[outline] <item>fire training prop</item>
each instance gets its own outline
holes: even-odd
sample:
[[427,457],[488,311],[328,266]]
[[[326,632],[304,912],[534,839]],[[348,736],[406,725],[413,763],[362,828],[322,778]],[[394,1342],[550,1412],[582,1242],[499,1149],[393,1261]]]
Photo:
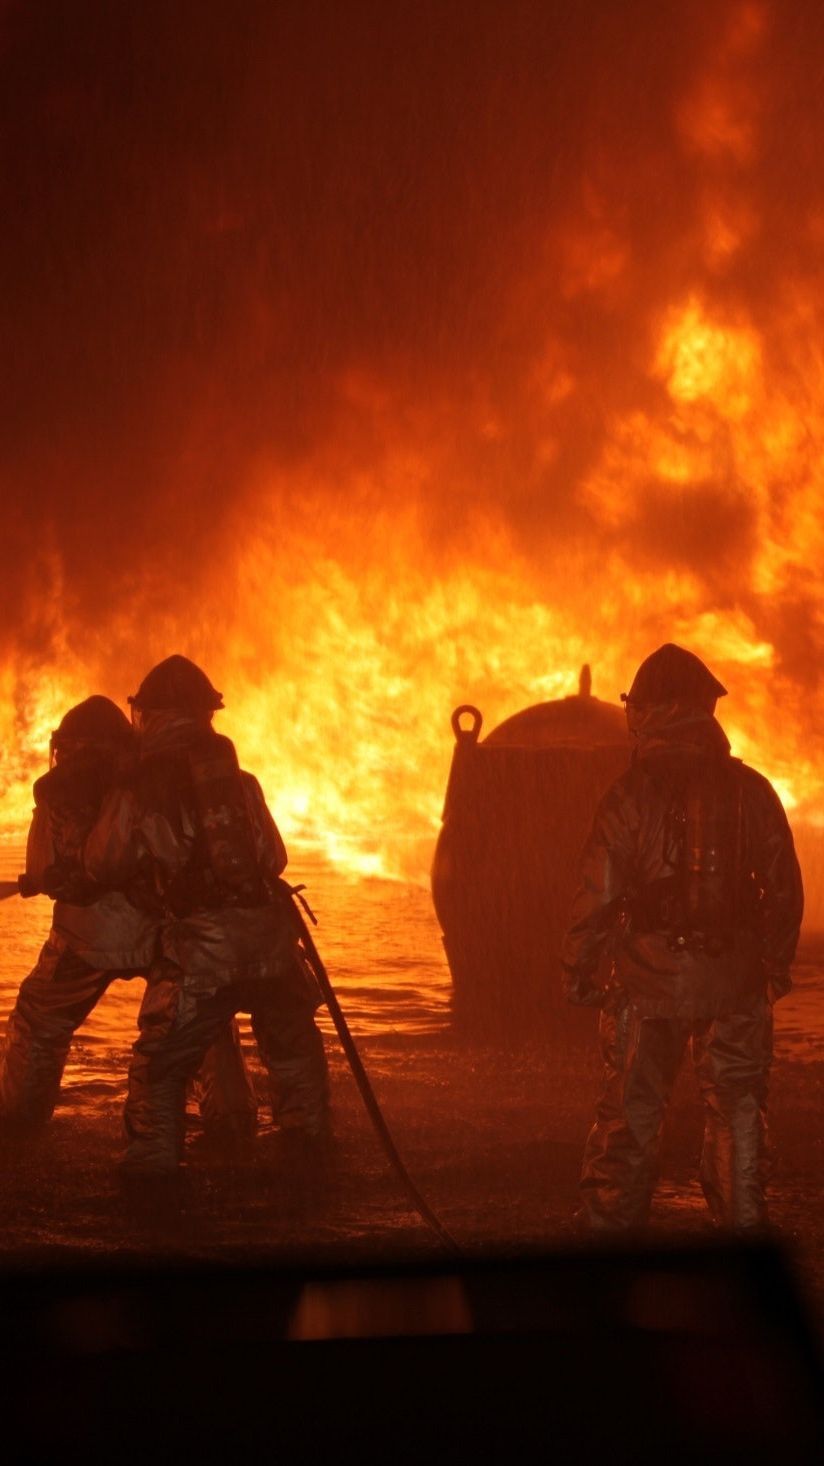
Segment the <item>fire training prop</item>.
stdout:
[[347,1022],[301,910],[297,901],[315,926],[317,921],[308,903],[302,895],[303,885],[293,887],[281,882],[290,897],[289,905],[295,927],[307,958],[320,988],[369,1116],[385,1153],[412,1204],[422,1219],[451,1253],[461,1256],[461,1248],[430,1207],[413,1182],[398,1151],[378,1103]]

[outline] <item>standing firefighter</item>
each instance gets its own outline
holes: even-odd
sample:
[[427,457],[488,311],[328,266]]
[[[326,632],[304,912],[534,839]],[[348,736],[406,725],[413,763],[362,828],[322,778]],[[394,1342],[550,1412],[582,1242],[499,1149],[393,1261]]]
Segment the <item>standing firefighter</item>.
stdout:
[[[765,1111],[772,1050],[772,1003],[787,993],[803,908],[801,879],[790,830],[778,797],[764,776],[731,757],[728,740],[714,717],[716,701],[727,692],[695,655],[668,643],[643,662],[625,699],[629,731],[636,742],[631,765],[602,798],[582,859],[582,877],[561,954],[569,1001],[602,1008],[600,1032],[605,1074],[594,1125],[586,1143],[581,1184],[583,1218],[592,1230],[626,1229],[646,1222],[656,1179],[665,1108],[689,1041],[706,1113],[700,1179],[714,1223],[743,1230],[765,1223]],[[604,989],[596,980],[599,958],[612,948],[612,978]]]
[[86,867],[104,886],[127,888],[145,907],[161,913],[161,953],[149,974],[130,1071],[126,1113],[127,1147],[125,1169],[135,1172],[174,1172],[183,1152],[185,1087],[222,1024],[239,1011],[250,1013],[254,1034],[271,1082],[273,1110],[282,1127],[311,1141],[325,1137],[327,1126],[327,1072],[322,1040],[313,1019],[320,995],[300,956],[278,880],[288,857],[255,778],[239,769],[233,743],[212,729],[212,717],[224,703],[202,670],[183,656],[168,657],[149,672],[131,702],[140,741],[140,763],[131,789],[114,792],[86,846]]
[[[0,1126],[6,1134],[30,1134],[52,1117],[71,1040],[114,979],[145,975],[154,958],[158,935],[157,914],[137,907],[124,893],[107,891],[84,873],[81,856],[84,843],[100,811],[102,801],[118,783],[130,777],[136,754],[136,739],[128,720],[112,701],[94,695],[68,711],[51,738],[50,769],[34,785],[35,810],[28,838],[25,874],[19,880],[23,896],[48,895],[54,900],[52,927],[33,972],[23,981],[10,1019],[0,1066]],[[246,1075],[235,1029],[228,1025],[221,1031],[198,1079],[204,1123],[222,1135],[244,1133],[255,1126],[255,1103]]]

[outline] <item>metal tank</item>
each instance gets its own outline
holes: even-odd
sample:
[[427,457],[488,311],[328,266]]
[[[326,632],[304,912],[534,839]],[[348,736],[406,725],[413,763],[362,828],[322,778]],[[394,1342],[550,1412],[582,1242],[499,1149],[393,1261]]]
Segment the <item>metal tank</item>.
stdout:
[[630,749],[623,709],[592,696],[589,667],[583,667],[578,694],[530,707],[508,719],[481,741],[482,713],[471,705],[458,706],[451,718],[456,741],[432,872],[432,894],[453,982],[453,1016],[458,1027],[494,1041],[554,1033],[570,1038],[590,1032],[595,1021],[592,1010],[574,1009],[563,997],[560,987],[559,950],[576,882],[578,858],[601,794],[628,765]]

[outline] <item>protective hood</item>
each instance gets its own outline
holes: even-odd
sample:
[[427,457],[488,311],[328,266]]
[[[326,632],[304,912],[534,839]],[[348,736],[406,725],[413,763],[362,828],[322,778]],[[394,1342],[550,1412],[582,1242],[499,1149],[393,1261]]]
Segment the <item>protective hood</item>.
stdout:
[[688,703],[673,701],[651,706],[639,706],[627,701],[627,721],[630,734],[636,742],[636,757],[644,757],[660,749],[728,753],[730,745],[725,733],[711,712]]
[[161,754],[181,753],[203,740],[204,735],[212,734],[210,715],[206,713],[197,714],[185,712],[179,709],[157,709],[142,714],[139,742],[141,760]]

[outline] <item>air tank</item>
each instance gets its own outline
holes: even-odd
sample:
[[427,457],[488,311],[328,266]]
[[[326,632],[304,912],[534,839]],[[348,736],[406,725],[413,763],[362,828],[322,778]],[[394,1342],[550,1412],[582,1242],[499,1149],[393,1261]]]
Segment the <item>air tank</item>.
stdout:
[[573,1008],[563,997],[560,984],[559,950],[576,884],[578,859],[601,794],[628,766],[630,750],[623,709],[592,696],[589,667],[583,667],[578,694],[529,707],[506,720],[481,740],[481,710],[465,704],[452,714],[455,747],[432,870],[432,892],[453,983],[453,1015],[456,1027],[492,1041],[524,1039],[532,1035],[583,1037],[594,1027],[594,1011]]

